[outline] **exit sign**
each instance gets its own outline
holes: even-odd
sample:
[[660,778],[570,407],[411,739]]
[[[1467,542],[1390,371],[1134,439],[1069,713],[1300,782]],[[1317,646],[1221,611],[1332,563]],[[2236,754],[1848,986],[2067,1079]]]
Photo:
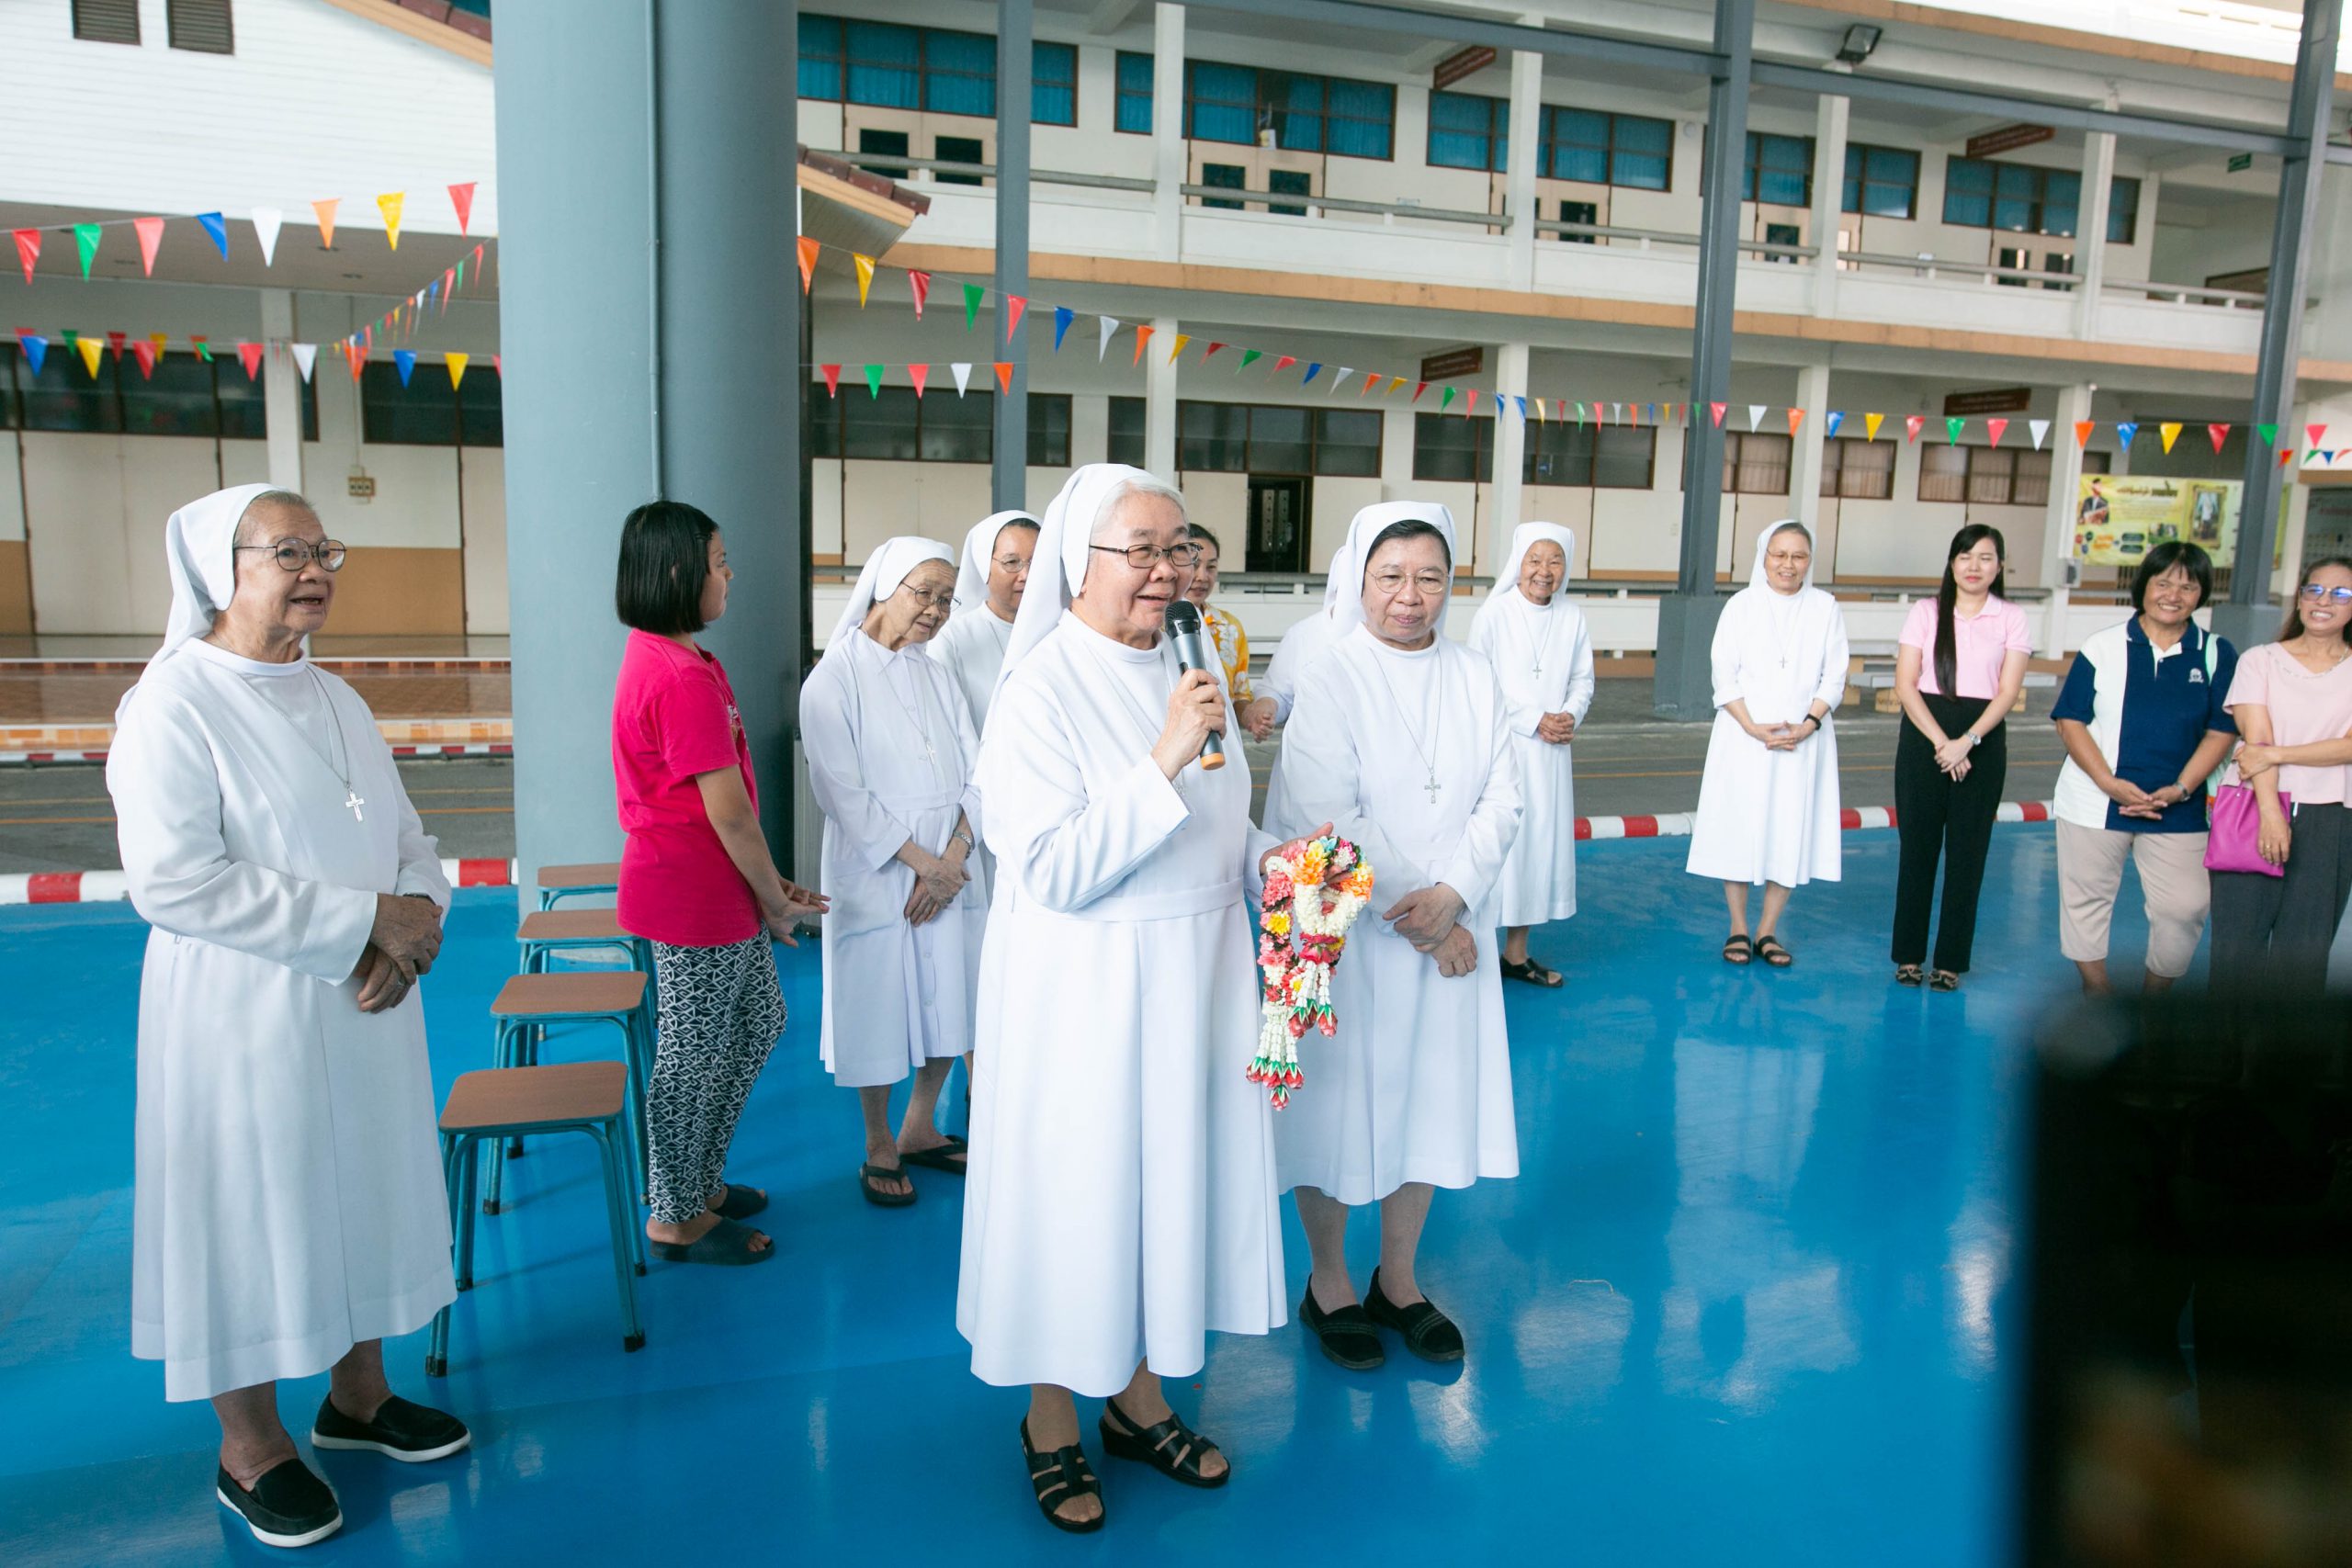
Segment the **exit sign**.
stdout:
[[2234,173],[2251,169],[2253,163],[2253,154],[2249,152],[2243,152],[2229,157],[2226,166],[2227,172]]

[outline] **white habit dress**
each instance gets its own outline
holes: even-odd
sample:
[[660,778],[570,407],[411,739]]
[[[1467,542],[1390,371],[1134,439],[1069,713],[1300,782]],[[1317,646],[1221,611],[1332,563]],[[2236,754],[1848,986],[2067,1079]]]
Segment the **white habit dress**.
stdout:
[[1498,900],[1498,919],[1504,927],[1531,926],[1572,917],[1576,911],[1573,744],[1556,745],[1536,738],[1537,724],[1548,714],[1566,711],[1582,726],[1596,692],[1593,653],[1583,611],[1557,590],[1548,604],[1533,604],[1516,587],[1526,550],[1534,541],[1549,539],[1572,560],[1574,535],[1555,524],[1529,523],[1516,529],[1504,571],[1473,622],[1467,646],[1488,658],[1502,689],[1521,775],[1523,808],[1520,830],[1505,866]]
[[959,566],[954,612],[948,623],[929,644],[932,660],[950,672],[967,703],[975,734],[984,731],[989,707],[1011,637],[1012,623],[999,617],[989,603],[989,570],[998,540],[1006,527],[1017,522],[1036,525],[1037,520],[1023,511],[1007,511],[990,514],[967,532]]
[[960,1056],[973,1046],[972,1012],[988,902],[986,873],[976,855],[967,860],[970,880],[947,908],[920,928],[910,923],[904,908],[916,883],[913,871],[894,857],[910,839],[934,854],[947,850],[959,813],[979,832],[979,798],[971,783],[978,739],[954,682],[927,655],[923,642],[888,652],[859,626],[875,597],[887,597],[920,560],[945,557],[905,547],[927,542],[894,539],[876,550],[825,654],[805,682],[800,701],[803,741],[814,795],[825,816],[820,889],[832,902],[823,921],[820,1059],[842,1088],[894,1085],[931,1058]]
[[[1348,1205],[1377,1201],[1409,1181],[1459,1189],[1484,1178],[1516,1177],[1519,1168],[1494,898],[1521,815],[1520,785],[1503,697],[1484,658],[1439,634],[1429,649],[1407,653],[1379,642],[1363,624],[1360,599],[1338,606],[1348,632],[1301,677],[1278,762],[1287,814],[1271,826],[1284,837],[1329,822],[1365,854],[1375,875],[1371,905],[1351,929],[1331,985],[1337,1036],[1310,1032],[1297,1044],[1305,1083],[1275,1122],[1281,1188],[1312,1187]],[[1470,976],[1441,977],[1436,963],[1378,918],[1401,897],[1442,882],[1466,902],[1458,923],[1476,940],[1477,962]],[[1351,529],[1358,561],[1388,519]],[[1411,514],[1438,521],[1425,506]]]
[[[1834,713],[1847,683],[1849,648],[1841,613],[1831,595],[1812,586],[1811,573],[1796,594],[1780,594],[1764,581],[1764,556],[1777,527],[1759,540],[1750,587],[1731,597],[1724,609],[1712,646],[1714,717],[1687,863],[1690,874],[1724,882],[1799,886],[1812,880],[1838,881],[1841,868],[1841,817]],[[1792,750],[1772,751],[1743,731],[1724,705],[1744,699],[1751,721],[1761,727],[1799,723],[1815,699],[1826,704],[1832,716]]]
[[989,923],[982,967],[957,1326],[973,1346],[973,1372],[993,1385],[1048,1383],[1099,1396],[1124,1389],[1141,1361],[1164,1377],[1192,1376],[1204,1364],[1204,1331],[1262,1334],[1286,1321],[1270,1108],[1245,1075],[1255,1050],[1259,989],[1245,882],[1272,841],[1250,824],[1247,769],[1187,767],[1172,784],[1149,759],[1179,670],[1169,644],[1140,651],[1101,635],[1062,610],[1102,505],[1136,469],[1092,464],[1078,470],[1048,513],[1010,666],[993,705],[978,775],[1002,881]]
[[455,1293],[420,986],[386,1012],[362,1014],[356,976],[382,894],[423,894],[446,908],[449,886],[368,707],[345,682],[309,664],[256,664],[192,638],[230,594],[234,525],[260,485],[208,496],[172,518],[175,638],[120,704],[107,773],[132,904],[151,927],[140,991],[131,1333],[133,1355],[164,1362],[165,1398],[180,1402],[324,1370],[357,1343],[422,1328]]

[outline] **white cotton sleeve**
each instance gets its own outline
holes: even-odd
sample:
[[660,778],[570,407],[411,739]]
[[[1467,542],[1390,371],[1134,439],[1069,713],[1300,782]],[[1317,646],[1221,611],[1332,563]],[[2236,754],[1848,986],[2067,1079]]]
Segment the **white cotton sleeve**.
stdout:
[[910,837],[909,829],[865,787],[850,718],[844,680],[822,662],[803,687],[800,713],[804,753],[810,774],[811,790],[823,814],[868,869],[878,870],[890,863]]
[[1012,682],[997,694],[976,773],[977,791],[989,804],[985,840],[997,859],[1000,877],[1012,877],[1023,895],[1058,913],[1076,913],[1112,891],[1189,818],[1186,802],[1147,753],[1097,791],[1091,792],[1064,717],[1046,694],[1030,682]]
[[1740,624],[1743,617],[1736,594],[1721,614],[1711,645],[1711,660],[1713,705],[1719,709],[1746,696],[1740,677],[1744,647]]
[[1565,700],[1566,708],[1581,727],[1593,703],[1597,690],[1595,658],[1588,623],[1579,613],[1571,659],[1571,671]]
[[[231,858],[222,826],[227,805],[207,733],[193,710],[161,692],[142,692],[126,705],[105,773],[117,811],[119,841],[131,902],[141,916],[161,931],[254,955],[330,983],[341,983],[356,970],[373,930],[377,892],[298,877],[283,871]],[[403,811],[403,853],[413,811]]]
[[1278,832],[1302,831],[1329,820],[1338,835],[1353,842],[1371,864],[1383,904],[1428,887],[1439,880],[1432,870],[1406,854],[1363,808],[1363,761],[1337,683],[1324,671],[1329,661],[1318,661],[1317,671],[1300,682],[1293,715],[1284,730],[1278,760],[1286,810],[1285,821],[1274,825]]
[[946,705],[952,713],[957,735],[957,748],[967,767],[967,781],[959,800],[959,806],[975,841],[979,841],[983,836],[982,799],[977,784],[977,761],[979,750],[978,736],[968,707],[962,698],[960,684],[952,674],[946,682]]
[[1821,681],[1811,699],[1823,702],[1833,713],[1842,702],[1849,675],[1849,641],[1842,614],[1832,600],[1829,605],[1829,625]]
[[1498,705],[1496,718],[1487,738],[1488,753],[1487,781],[1454,852],[1439,870],[1435,879],[1453,888],[1471,909],[1481,908],[1492,893],[1519,830],[1523,807],[1517,755]]

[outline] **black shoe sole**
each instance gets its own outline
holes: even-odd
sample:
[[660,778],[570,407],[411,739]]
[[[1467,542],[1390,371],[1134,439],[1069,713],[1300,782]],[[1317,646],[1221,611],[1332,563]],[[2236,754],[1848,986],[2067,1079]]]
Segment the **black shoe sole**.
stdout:
[[1380,1347],[1376,1334],[1367,1336],[1372,1340],[1373,1351],[1369,1357],[1350,1358],[1335,1348],[1332,1340],[1317,1324],[1317,1318],[1322,1315],[1318,1309],[1313,1307],[1311,1293],[1303,1303],[1300,1315],[1302,1325],[1314,1337],[1326,1358],[1338,1366],[1354,1372],[1379,1369],[1385,1364],[1385,1349]]
[[216,1486],[216,1495],[222,1506],[228,1508],[245,1523],[255,1539],[266,1545],[285,1549],[300,1548],[324,1540],[339,1531],[345,1520],[339,1511],[326,1523],[299,1534],[282,1534],[269,1530],[254,1520],[223,1490]]
[[469,1431],[444,1445],[424,1449],[403,1449],[370,1438],[327,1436],[314,1428],[310,1437],[315,1449],[333,1450],[371,1451],[404,1463],[428,1462],[463,1451],[470,1446],[472,1434]]

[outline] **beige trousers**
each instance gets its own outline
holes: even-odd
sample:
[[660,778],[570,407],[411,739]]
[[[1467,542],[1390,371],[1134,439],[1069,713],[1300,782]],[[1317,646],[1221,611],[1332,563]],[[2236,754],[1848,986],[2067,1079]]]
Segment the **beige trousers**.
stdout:
[[2060,820],[2056,825],[2058,869],[2062,905],[2061,946],[2065,958],[2078,963],[2104,961],[2108,955],[2111,919],[2127,858],[2137,865],[2149,931],[2145,969],[2160,977],[2177,978],[2187,971],[2202,935],[2210,903],[2209,875],[2203,865],[2207,833],[2139,833],[2089,828]]

